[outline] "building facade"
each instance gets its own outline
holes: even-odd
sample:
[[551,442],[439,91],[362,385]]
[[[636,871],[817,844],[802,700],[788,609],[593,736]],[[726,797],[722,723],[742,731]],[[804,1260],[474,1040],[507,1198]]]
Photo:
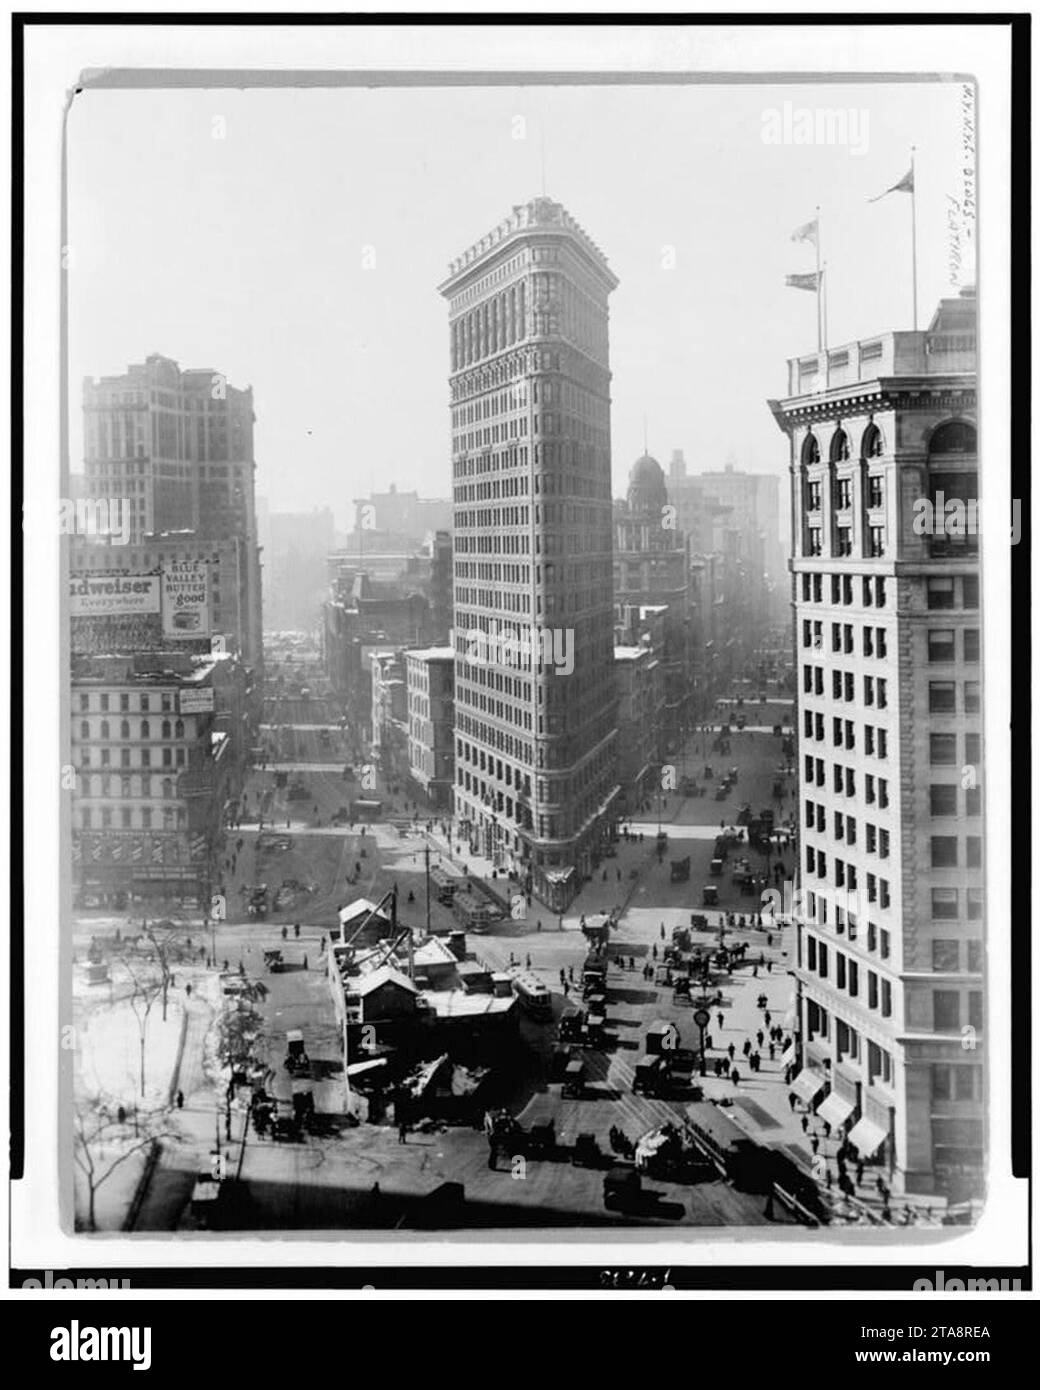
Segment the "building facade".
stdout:
[[255,667],[262,665],[261,571],[255,499],[254,416],[252,389],[233,388],[224,375],[209,368],[181,370],[175,361],[153,354],[144,363],[131,365],[123,376],[84,380],[83,391],[85,455],[83,488],[90,497],[125,499],[128,543],[138,544],[159,533],[189,532],[204,542],[238,539],[244,550],[239,599],[249,640],[242,654]]
[[681,747],[685,733],[693,721],[693,680],[689,601],[689,560],[684,534],[678,529],[676,511],[670,502],[662,468],[650,455],[643,455],[632,467],[626,500],[615,504],[614,598],[617,622],[626,612],[650,607],[664,609],[663,641],[657,655],[660,662],[664,696],[663,720],[658,728],[662,756],[673,754]]
[[454,778],[454,649],[449,646],[406,652],[408,723],[408,754],[411,779],[421,790],[431,808],[451,811]]
[[202,657],[162,653],[74,658],[72,677],[72,836],[74,892],[80,905],[125,907],[133,900],[193,900],[204,908],[220,884],[219,866],[228,811],[242,791],[248,763],[248,748],[243,746],[247,672],[229,653]]
[[800,884],[803,894],[797,961],[803,1070],[796,1084],[833,1122],[852,1124],[851,1138],[862,1154],[877,1155],[893,1175],[893,1190],[963,1198],[981,1192],[985,1152],[983,789],[978,532],[956,520],[973,514],[977,493],[975,295],[942,301],[927,331],[889,333],[790,361],[787,398],[770,405],[790,443],[793,543],[793,586],[801,776]]
[[659,790],[660,753],[658,735],[662,720],[664,695],[661,664],[651,645],[615,646],[614,653],[618,700],[618,777],[620,788],[619,809],[623,815],[636,816]]
[[456,741],[455,809],[459,832],[498,866],[520,874],[530,891],[557,910],[568,904],[613,834],[616,815],[616,706],[613,676],[612,550],[608,296],[618,283],[601,252],[561,204],[542,197],[521,206],[453,263],[440,291],[449,302],[453,497]]

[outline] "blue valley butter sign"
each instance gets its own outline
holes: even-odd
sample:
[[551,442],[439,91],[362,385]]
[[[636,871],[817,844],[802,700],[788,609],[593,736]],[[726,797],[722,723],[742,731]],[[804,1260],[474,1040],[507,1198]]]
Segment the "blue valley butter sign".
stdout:
[[167,560],[162,569],[162,611],[164,636],[175,639],[188,639],[209,636],[211,631],[210,606],[210,584],[209,561],[202,559]]

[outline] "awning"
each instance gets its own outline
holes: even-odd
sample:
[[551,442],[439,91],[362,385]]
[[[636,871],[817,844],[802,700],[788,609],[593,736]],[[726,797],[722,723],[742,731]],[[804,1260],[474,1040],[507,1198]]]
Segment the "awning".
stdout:
[[845,1122],[856,1106],[838,1093],[832,1091],[820,1105],[816,1111],[817,1117],[834,1126],[839,1126]]
[[781,1065],[785,1067],[790,1065],[794,1062],[796,1055],[796,1046],[792,1043],[784,1051],[780,1059]]
[[888,1136],[885,1130],[866,1118],[861,1118],[849,1133],[848,1140],[863,1156],[870,1157],[875,1153]]
[[811,1068],[804,1068],[791,1085],[790,1090],[800,1099],[807,1104],[811,1103],[814,1098],[826,1083],[825,1076]]
[[348,1065],[346,1070],[348,1076],[352,1076],[359,1075],[379,1067],[386,1065],[386,1058],[379,1058],[370,1060],[353,1063]]

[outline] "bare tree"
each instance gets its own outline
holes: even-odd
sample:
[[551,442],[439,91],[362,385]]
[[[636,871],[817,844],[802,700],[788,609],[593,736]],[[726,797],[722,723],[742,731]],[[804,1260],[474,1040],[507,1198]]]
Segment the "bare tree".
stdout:
[[74,1161],[82,1176],[87,1193],[87,1221],[89,1230],[96,1231],[96,1197],[99,1188],[123,1163],[153,1143],[172,1134],[163,1111],[147,1112],[142,1116],[135,1115],[132,1129],[122,1107],[113,1113],[110,1102],[98,1096],[82,1099],[75,1110],[73,1131]]
[[137,1024],[139,1037],[140,1077],[140,1091],[143,1098],[146,1090],[146,1067],[145,1063],[148,1025],[151,1011],[165,989],[163,979],[156,973],[153,965],[142,967],[126,959],[123,963],[131,985],[128,1002]]
[[162,1020],[167,1021],[168,992],[174,977],[172,966],[188,958],[190,952],[188,926],[184,922],[166,919],[161,921],[149,923],[146,919],[142,924],[142,932],[153,948],[161,982]]

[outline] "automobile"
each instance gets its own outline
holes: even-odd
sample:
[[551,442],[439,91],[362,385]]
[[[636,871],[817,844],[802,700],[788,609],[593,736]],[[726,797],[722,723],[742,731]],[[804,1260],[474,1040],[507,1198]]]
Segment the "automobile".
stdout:
[[723,783],[716,790],[714,799],[717,801],[722,801],[726,800],[729,794],[729,789],[728,784]]
[[633,1095],[644,1094],[651,1097],[657,1094],[663,1074],[664,1066],[661,1056],[646,1055],[635,1065],[632,1086]]
[[577,1135],[572,1156],[572,1166],[598,1167],[601,1157],[601,1153],[595,1134],[584,1132]]
[[564,1080],[568,1066],[574,1058],[573,1047],[562,1043],[557,1043],[553,1048],[550,1060],[550,1080],[555,1082]]
[[604,1178],[603,1185],[603,1197],[604,1205],[607,1209],[622,1210],[630,1210],[638,1205],[642,1197],[641,1177],[634,1167],[614,1165]]
[[702,905],[714,907],[718,905],[718,884],[707,884],[702,886]]
[[563,1093],[564,1097],[579,1098],[585,1093],[586,1077],[586,1068],[584,1063],[577,1059],[572,1059],[567,1065],[564,1076]]
[[722,858],[717,857],[710,860],[710,873],[714,876],[721,875],[723,872],[723,862]]

